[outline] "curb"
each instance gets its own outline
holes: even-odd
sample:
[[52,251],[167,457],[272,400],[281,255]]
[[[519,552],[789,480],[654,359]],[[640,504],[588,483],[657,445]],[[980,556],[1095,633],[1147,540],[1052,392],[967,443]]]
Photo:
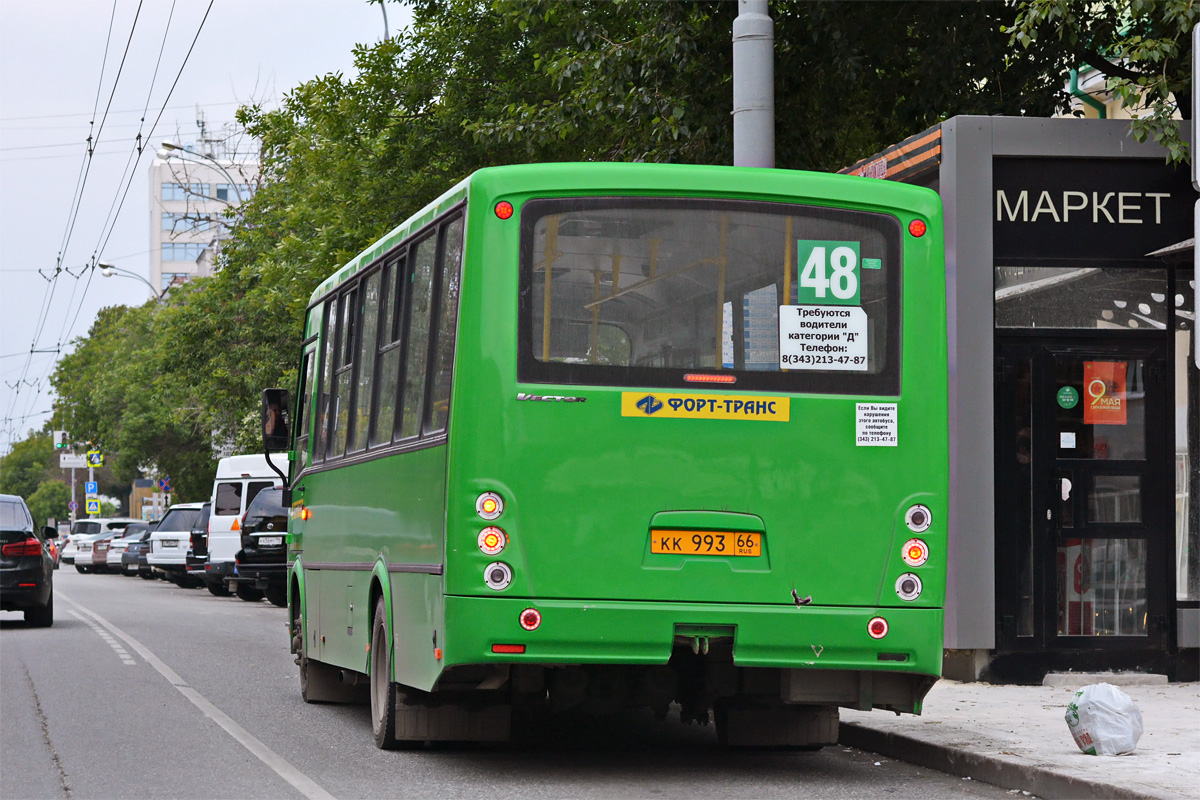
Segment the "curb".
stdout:
[[983,781],[1005,788],[1020,789],[1044,798],[1084,798],[1088,800],[1108,800],[1112,798],[1128,798],[1132,800],[1163,800],[1164,795],[1150,794],[1111,784],[1083,779],[1038,766],[1015,763],[991,756],[936,744],[900,734],[882,731],[855,722],[841,721],[838,740],[841,744],[954,775]]

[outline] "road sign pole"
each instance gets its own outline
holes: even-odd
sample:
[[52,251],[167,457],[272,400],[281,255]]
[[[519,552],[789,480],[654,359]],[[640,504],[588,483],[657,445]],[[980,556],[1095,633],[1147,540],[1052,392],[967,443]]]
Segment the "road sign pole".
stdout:
[[[76,467],[71,467],[71,499],[73,507],[76,504]],[[76,520],[76,511],[72,508],[70,512],[70,516],[72,525],[72,528]]]

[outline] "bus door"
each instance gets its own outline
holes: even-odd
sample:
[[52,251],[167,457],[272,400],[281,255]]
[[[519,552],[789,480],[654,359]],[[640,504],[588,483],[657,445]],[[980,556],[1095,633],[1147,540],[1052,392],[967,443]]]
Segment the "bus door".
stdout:
[[1113,339],[1041,339],[997,343],[997,568],[998,643],[1003,650],[1161,650],[1168,642],[1169,566],[1172,535],[1167,447],[1170,443],[1167,346],[1144,341],[1112,345]]

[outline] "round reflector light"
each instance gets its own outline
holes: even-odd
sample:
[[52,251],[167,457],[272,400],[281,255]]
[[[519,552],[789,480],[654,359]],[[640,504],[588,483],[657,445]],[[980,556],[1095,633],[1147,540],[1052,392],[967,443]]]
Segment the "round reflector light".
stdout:
[[906,564],[915,567],[923,565],[928,560],[929,554],[929,549],[927,545],[923,540],[914,538],[907,541],[904,546],[902,557]]
[[497,494],[493,492],[485,492],[478,497],[476,503],[476,510],[480,517],[489,521],[496,519],[503,513],[504,505],[502,498]]
[[540,612],[534,608],[527,608],[521,612],[519,620],[521,627],[528,631],[532,631],[538,628],[542,620]]
[[870,620],[868,624],[868,632],[871,637],[875,639],[881,639],[888,633],[888,623],[883,617],[877,617]]
[[910,234],[914,237],[920,238],[926,233],[927,229],[926,223],[922,220],[918,219],[914,219],[909,224],[908,229]]
[[898,578],[895,584],[895,590],[900,599],[907,601],[915,600],[921,593],[923,587],[920,578],[916,575],[912,573],[905,573]]
[[477,541],[479,547],[481,551],[488,555],[497,555],[507,547],[508,540],[507,534],[500,527],[490,526],[480,531]]
[[485,567],[485,584],[493,590],[500,591],[506,588],[511,584],[513,576],[511,568],[506,564],[502,562],[494,562]]
[[918,533],[928,530],[932,522],[932,516],[930,510],[924,505],[917,504],[908,509],[905,516],[906,525],[912,531]]
[[502,220],[507,220],[513,216],[514,210],[512,204],[506,201],[500,201],[495,206],[494,211],[497,217]]

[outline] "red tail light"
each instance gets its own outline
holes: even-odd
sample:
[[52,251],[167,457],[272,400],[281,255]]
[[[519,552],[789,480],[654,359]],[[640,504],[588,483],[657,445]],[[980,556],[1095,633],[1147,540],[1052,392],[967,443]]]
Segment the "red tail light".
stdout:
[[42,545],[41,541],[34,537],[30,537],[21,542],[12,543],[4,545],[0,550],[4,556],[14,557],[35,556],[42,554]]

